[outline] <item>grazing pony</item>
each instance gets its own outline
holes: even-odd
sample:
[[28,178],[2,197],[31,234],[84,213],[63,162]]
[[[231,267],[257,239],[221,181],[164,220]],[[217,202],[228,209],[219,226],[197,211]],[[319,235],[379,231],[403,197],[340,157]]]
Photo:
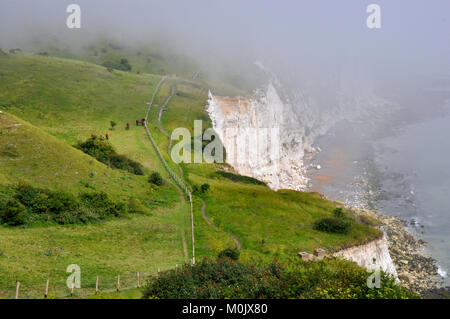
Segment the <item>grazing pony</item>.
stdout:
[[143,127],[145,124],[145,118],[144,118],[140,120],[136,120],[136,125],[138,126],[140,123]]

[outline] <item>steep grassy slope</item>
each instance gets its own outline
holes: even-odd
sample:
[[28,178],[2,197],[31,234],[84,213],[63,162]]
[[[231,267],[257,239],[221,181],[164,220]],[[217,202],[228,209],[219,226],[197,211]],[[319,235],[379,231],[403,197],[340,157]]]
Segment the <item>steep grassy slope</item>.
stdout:
[[72,192],[78,192],[93,189],[110,193],[120,197],[126,198],[132,195],[144,200],[165,196],[160,192],[151,189],[144,176],[138,176],[119,170],[113,170],[89,156],[70,146],[66,143],[30,124],[8,113],[1,113],[0,118],[0,159],[3,178],[0,182],[4,184],[8,182],[22,181],[31,183],[38,187],[50,188],[55,190],[63,188]]
[[[177,201],[179,197],[174,188],[168,187],[159,190],[151,189],[145,177],[111,169],[54,137],[12,115],[0,113],[0,155],[1,171],[0,188],[4,194],[8,192],[8,184],[20,180],[29,182],[36,186],[63,190],[75,193],[93,188],[104,191],[117,198],[127,199],[131,196],[138,198],[148,207],[146,213],[128,218],[108,221],[86,226],[58,226],[23,228],[0,227],[0,298],[12,297],[16,279],[22,282],[22,296],[36,296],[41,294],[40,286],[47,278],[51,277],[51,290],[53,295],[67,293],[64,283],[67,276],[65,269],[70,264],[78,264],[82,268],[84,293],[95,285],[95,276],[99,275],[103,282],[103,288],[113,288],[114,278],[117,274],[122,274],[123,286],[134,285],[134,273],[138,271],[143,273],[156,272],[157,268],[168,268],[186,260],[184,256],[181,233],[185,229],[184,209]],[[90,172],[96,173],[90,178]],[[90,183],[88,189],[84,183]]]

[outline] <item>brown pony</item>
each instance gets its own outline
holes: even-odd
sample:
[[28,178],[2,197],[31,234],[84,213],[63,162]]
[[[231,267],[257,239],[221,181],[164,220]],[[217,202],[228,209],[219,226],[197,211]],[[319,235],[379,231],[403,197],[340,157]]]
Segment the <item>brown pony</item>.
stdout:
[[140,120],[136,120],[136,125],[138,126],[140,123],[143,127],[145,124],[145,118],[144,118]]

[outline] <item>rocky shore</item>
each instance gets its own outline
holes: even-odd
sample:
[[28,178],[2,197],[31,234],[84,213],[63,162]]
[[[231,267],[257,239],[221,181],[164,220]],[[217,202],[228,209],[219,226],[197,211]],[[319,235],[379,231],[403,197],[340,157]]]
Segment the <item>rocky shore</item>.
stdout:
[[407,223],[395,217],[386,215],[373,210],[350,207],[339,201],[336,203],[346,207],[347,210],[352,211],[359,217],[364,216],[377,220],[380,224],[378,226],[387,233],[389,244],[389,252],[397,270],[399,280],[401,285],[425,297],[433,296],[437,298],[436,291],[442,292],[442,279],[437,272],[438,268],[435,260],[427,255],[424,250],[427,244],[425,241],[416,237],[406,230]]

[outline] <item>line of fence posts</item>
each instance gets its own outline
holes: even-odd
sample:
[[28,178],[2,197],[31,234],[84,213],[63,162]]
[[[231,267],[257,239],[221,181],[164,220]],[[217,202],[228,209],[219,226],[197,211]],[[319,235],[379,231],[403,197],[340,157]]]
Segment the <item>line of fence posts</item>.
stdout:
[[144,125],[148,136],[161,161],[171,177],[184,191],[188,196],[189,197],[190,205],[191,224],[192,234],[192,263],[195,264],[195,246],[194,233],[193,210],[193,204],[192,195],[188,188],[184,185],[170,168],[160,152],[158,147],[151,134],[148,128],[147,122],[147,118],[146,117]]
[[171,177],[178,185],[178,186],[184,190],[185,194],[187,194],[189,198],[190,204],[191,223],[192,237],[192,258],[191,260],[192,264],[195,264],[195,246],[194,233],[193,210],[193,204],[191,192],[188,189],[184,183],[179,180],[178,176],[172,171],[163,157],[157,145],[152,136],[148,127],[148,116],[155,96],[160,86],[166,77],[163,77],[158,84],[153,94],[151,102],[148,103],[149,106],[145,117],[144,126],[147,134],[158,156]]
[[47,298],[48,296],[49,283],[49,279],[47,279],[46,284],[44,298]]
[[[137,272],[136,275],[136,285],[137,289],[142,287],[141,282],[141,272]],[[49,277],[46,281],[44,294],[44,298],[46,299],[48,298],[50,279]],[[19,299],[21,283],[18,280],[16,283],[16,288],[15,299]],[[121,289],[121,281],[120,274],[117,275],[116,284],[116,290],[118,293]],[[70,296],[74,296],[75,286],[75,280],[73,277],[70,287]],[[100,291],[99,286],[99,277],[97,274],[95,284],[95,294],[96,294]],[[157,277],[160,277],[161,273],[161,268],[158,267],[157,272]],[[175,266],[176,272],[180,271],[179,270],[179,266],[177,263]],[[191,265],[192,267],[192,262]]]

